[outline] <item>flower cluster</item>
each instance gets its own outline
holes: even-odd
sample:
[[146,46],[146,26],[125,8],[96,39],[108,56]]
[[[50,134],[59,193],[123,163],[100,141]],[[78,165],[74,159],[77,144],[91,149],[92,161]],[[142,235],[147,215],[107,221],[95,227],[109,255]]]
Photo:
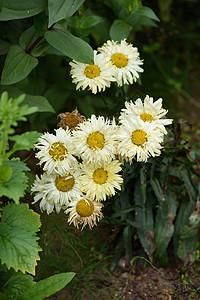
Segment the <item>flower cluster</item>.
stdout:
[[143,69],[139,66],[144,63],[140,59],[138,49],[131,44],[128,44],[125,39],[120,42],[121,43],[108,40],[103,46],[98,48],[98,52],[94,50],[94,65],[85,64],[77,61],[70,62],[71,70],[72,82],[76,84],[76,89],[82,88],[82,90],[86,89],[87,87],[95,94],[100,91],[104,91],[106,87],[110,87],[111,82],[117,82],[118,86],[122,86],[124,84],[133,84],[139,77],[139,72],[143,72]]
[[125,108],[122,109],[119,115],[119,124],[103,117],[93,115],[87,120],[78,113],[77,109],[70,113],[66,113],[60,114],[61,120],[59,124],[60,128],[55,130],[55,134],[46,133],[41,136],[35,146],[37,150],[36,156],[39,160],[39,164],[43,167],[44,173],[40,178],[37,176],[32,188],[32,192],[35,192],[34,199],[34,203],[40,200],[40,207],[42,211],[46,210],[48,214],[55,210],[59,213],[62,208],[68,216],[68,222],[74,224],[78,229],[80,224],[83,228],[88,224],[91,229],[103,216],[101,210],[103,206],[102,201],[105,201],[107,197],[111,197],[115,195],[116,191],[120,191],[123,180],[121,173],[123,161],[127,161],[131,164],[134,159],[139,162],[147,162],[148,158],[161,155],[162,144],[164,136],[167,132],[165,126],[172,123],[172,119],[163,118],[168,111],[162,108],[162,100],[161,98],[154,102],[152,97],[146,96],[144,100],[138,99],[134,102],[130,101],[125,102]]

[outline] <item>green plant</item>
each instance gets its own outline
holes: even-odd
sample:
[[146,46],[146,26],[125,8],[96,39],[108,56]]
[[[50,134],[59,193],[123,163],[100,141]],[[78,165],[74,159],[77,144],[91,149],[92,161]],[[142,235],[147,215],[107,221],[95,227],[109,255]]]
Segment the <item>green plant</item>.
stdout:
[[28,204],[24,203],[20,203],[24,195],[28,185],[28,178],[26,174],[29,170],[25,163],[21,161],[18,157],[12,157],[18,150],[30,150],[40,135],[40,133],[33,131],[27,131],[19,135],[15,133],[14,127],[17,127],[19,121],[27,121],[26,116],[37,111],[38,107],[32,107],[22,103],[25,99],[25,94],[13,99],[8,97],[8,93],[4,92],[1,96],[0,101],[0,172],[0,196],[4,196],[15,201],[6,203],[6,197],[4,201],[5,205],[1,207],[0,238],[1,245],[0,252],[0,257],[1,263],[0,267],[1,285],[1,299],[43,299],[61,289],[74,277],[75,273],[65,273],[56,275],[35,283],[32,276],[25,274],[26,272],[35,276],[35,268],[39,259],[40,261],[39,252],[41,249],[37,241],[39,239],[36,234],[39,230],[41,224],[39,215],[29,208]]

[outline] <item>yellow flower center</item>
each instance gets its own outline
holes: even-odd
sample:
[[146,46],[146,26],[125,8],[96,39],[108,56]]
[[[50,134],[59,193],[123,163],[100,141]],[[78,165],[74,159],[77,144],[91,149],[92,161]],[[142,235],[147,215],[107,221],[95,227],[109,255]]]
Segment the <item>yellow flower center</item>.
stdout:
[[151,115],[147,113],[144,113],[140,115],[140,119],[144,121],[144,122],[149,121],[147,122],[152,122],[154,120],[152,116],[153,115]]
[[66,117],[65,121],[66,125],[70,128],[77,126],[79,122],[77,116],[75,114],[71,113],[69,113]]
[[132,140],[133,144],[138,145],[136,146],[141,146],[147,141],[147,137],[146,133],[142,130],[137,130],[133,132],[132,135]]
[[65,192],[69,191],[73,188],[74,184],[75,181],[73,176],[70,174],[66,175],[68,176],[58,176],[55,181],[56,188],[60,191]]
[[87,77],[91,79],[95,78],[95,77],[99,76],[100,72],[100,68],[98,66],[94,65],[88,65],[85,69],[84,73],[86,76]]
[[125,56],[126,55],[124,55],[120,53],[116,53],[112,55],[111,60],[111,61],[116,67],[121,68],[127,66],[128,60]]
[[94,172],[93,177],[93,179],[95,183],[100,184],[104,184],[107,180],[107,172],[103,169],[98,169]]
[[89,200],[81,200],[77,203],[76,208],[76,210],[78,214],[82,217],[89,217],[94,211],[94,207],[93,203]]
[[63,144],[63,143],[56,142],[58,143],[53,143],[51,146],[50,150],[49,151],[49,155],[53,157],[54,160],[63,160],[65,155],[67,152],[67,150]]
[[94,131],[96,132],[91,133],[88,138],[87,141],[88,144],[90,148],[95,149],[93,148],[98,148],[102,149],[104,145],[105,139],[104,140],[104,135],[98,131]]

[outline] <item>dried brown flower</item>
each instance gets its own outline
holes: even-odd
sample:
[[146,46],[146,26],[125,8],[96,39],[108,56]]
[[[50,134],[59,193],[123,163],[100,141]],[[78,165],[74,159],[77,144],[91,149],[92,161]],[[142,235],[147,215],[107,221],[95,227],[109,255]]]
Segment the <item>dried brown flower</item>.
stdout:
[[66,129],[68,127],[71,132],[76,129],[77,125],[82,122],[86,121],[86,120],[85,116],[81,115],[76,108],[76,109],[71,112],[67,112],[59,114],[57,118],[61,118],[60,122],[56,125],[59,127],[63,127],[61,128]]

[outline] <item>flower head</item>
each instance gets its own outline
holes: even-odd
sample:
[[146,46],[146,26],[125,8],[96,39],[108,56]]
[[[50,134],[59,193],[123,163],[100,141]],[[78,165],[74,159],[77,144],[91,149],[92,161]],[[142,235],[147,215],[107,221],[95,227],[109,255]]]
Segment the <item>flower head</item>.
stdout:
[[90,229],[96,225],[97,225],[96,221],[100,221],[103,217],[103,213],[102,215],[101,209],[103,206],[103,204],[99,202],[93,201],[85,196],[83,194],[81,199],[74,200],[74,201],[70,203],[69,207],[65,212],[67,215],[69,212],[69,216],[68,220],[69,224],[73,223],[73,225],[79,229],[79,225],[83,225],[81,230],[88,224]]
[[123,181],[122,176],[118,174],[121,170],[120,162],[118,160],[114,160],[109,163],[103,163],[99,165],[83,163],[82,166],[82,174],[80,177],[81,190],[90,198],[97,201],[106,200],[106,196],[110,197],[116,194],[116,189],[121,190],[121,185]]
[[39,163],[44,165],[43,169],[48,173],[59,172],[67,171],[68,170],[77,163],[76,158],[72,156],[74,150],[74,146],[72,142],[71,132],[67,129],[65,130],[62,128],[60,128],[56,130],[55,129],[56,135],[51,134],[47,132],[38,139],[39,143],[35,144],[35,148],[39,150],[35,155],[40,161]]
[[80,173],[80,169],[71,169],[70,172],[58,174],[46,174],[41,175],[41,179],[37,176],[32,188],[32,192],[37,192],[34,196],[34,203],[41,200],[40,205],[41,211],[46,210],[48,214],[53,211],[55,206],[57,212],[59,212],[62,207],[66,207],[74,199],[79,199],[81,195],[79,179]]
[[81,88],[82,88],[82,90],[86,89],[88,87],[92,92],[92,93],[96,94],[97,92],[104,91],[106,87],[110,87],[111,81],[115,81],[112,74],[112,68],[107,60],[101,54],[97,54],[97,51],[94,51],[94,64],[92,65],[87,64],[78,62],[73,60],[73,61],[69,63],[71,66],[71,72],[70,72],[73,80],[71,81],[76,84],[77,84],[76,88],[77,90]]
[[171,119],[163,119],[162,117],[166,115],[168,111],[162,108],[162,100],[160,97],[157,101],[153,102],[153,97],[150,97],[147,95],[144,100],[144,104],[140,98],[138,98],[134,103],[131,101],[126,101],[125,104],[126,109],[122,109],[121,115],[120,115],[119,119],[122,124],[126,123],[126,116],[127,114],[129,120],[131,118],[135,119],[138,115],[143,122],[150,122],[148,123],[154,122],[159,129],[165,134],[167,133],[165,126],[171,124],[173,120]]
[[146,162],[150,156],[159,156],[161,153],[160,149],[162,148],[161,144],[163,140],[163,134],[158,128],[157,130],[156,124],[152,122],[153,123],[143,122],[138,116],[134,119],[129,116],[130,115],[125,115],[124,120],[122,115],[121,120],[122,124],[120,127],[117,133],[116,133],[118,141],[118,154],[127,161],[131,163],[134,158],[139,162]]
[[111,63],[114,68],[113,70],[114,72],[113,74],[119,86],[122,86],[122,84],[133,84],[133,81],[136,81],[139,76],[138,72],[143,72],[143,69],[139,66],[143,64],[143,63],[140,59],[138,49],[131,44],[128,44],[125,39],[120,42],[121,43],[108,40],[102,47],[98,48],[98,51],[102,53],[105,59],[108,59]]
[[85,116],[84,116],[79,113],[78,112],[77,107],[76,109],[71,112],[72,113],[68,112],[62,113],[57,116],[61,118],[61,119],[57,126],[60,127],[61,127],[66,130],[67,128],[72,132],[74,130],[75,130],[79,123],[80,123],[86,120]]
[[103,116],[96,117],[95,115],[92,115],[91,118],[84,122],[79,124],[77,130],[73,132],[73,139],[76,146],[75,154],[81,157],[84,161],[94,163],[100,163],[104,161],[108,161],[112,160],[115,156],[115,151],[116,151],[115,147],[116,143],[114,137],[115,126],[111,124],[109,120],[105,120]]

